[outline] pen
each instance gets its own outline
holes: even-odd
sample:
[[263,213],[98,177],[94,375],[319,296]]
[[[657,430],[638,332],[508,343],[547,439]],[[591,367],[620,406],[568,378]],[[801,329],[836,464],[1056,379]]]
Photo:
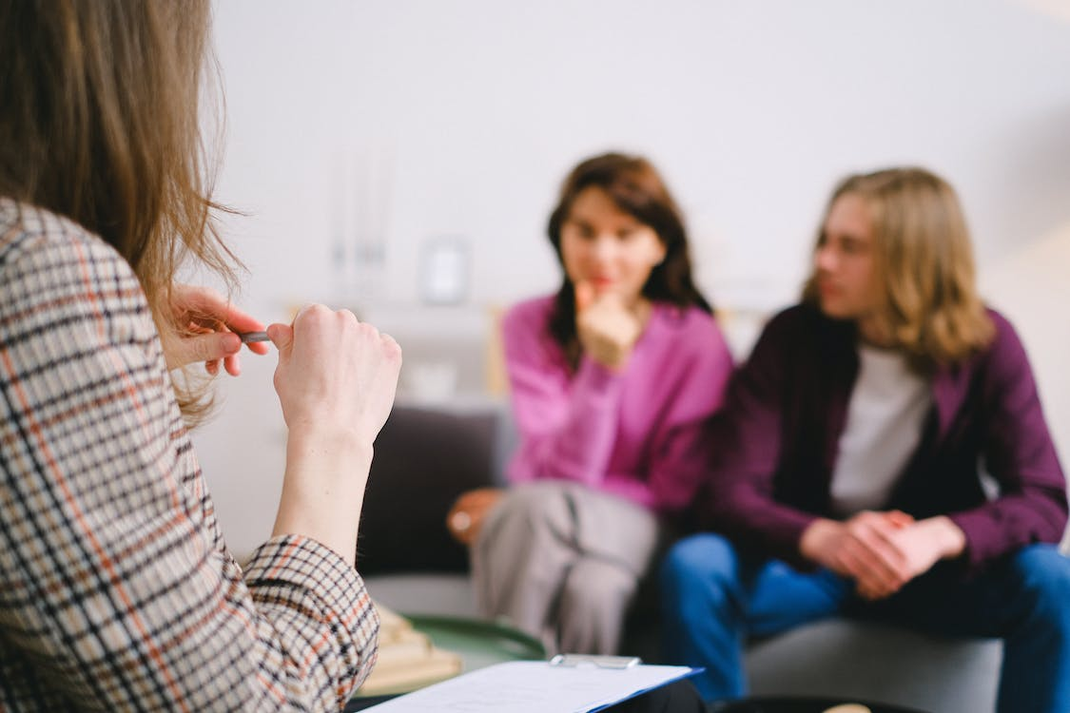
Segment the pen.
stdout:
[[266,331],[261,331],[241,332],[230,327],[231,331],[238,335],[242,342],[246,344],[256,342],[261,342],[270,341]]

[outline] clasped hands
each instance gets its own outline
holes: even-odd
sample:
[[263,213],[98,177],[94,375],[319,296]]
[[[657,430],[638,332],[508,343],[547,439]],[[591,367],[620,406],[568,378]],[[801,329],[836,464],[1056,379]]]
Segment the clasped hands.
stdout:
[[840,575],[855,580],[858,595],[869,600],[883,599],[894,594],[910,581],[926,572],[940,560],[956,557],[965,549],[965,535],[949,518],[942,516],[918,520],[898,510],[884,512],[864,511],[843,522],[822,518],[814,521],[803,533],[800,543],[800,551],[806,557]]

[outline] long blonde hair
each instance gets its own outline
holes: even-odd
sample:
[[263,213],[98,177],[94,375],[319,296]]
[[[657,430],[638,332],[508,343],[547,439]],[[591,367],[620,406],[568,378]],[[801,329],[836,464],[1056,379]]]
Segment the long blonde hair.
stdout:
[[[218,238],[212,219],[213,204],[197,110],[209,52],[210,6],[208,0],[157,1],[7,0],[0,2],[0,180],[0,194],[68,216],[112,245],[131,264],[146,294],[165,347],[188,325],[176,324],[168,304],[176,271],[187,257],[195,258],[232,287],[238,262]],[[209,407],[206,381],[180,378],[173,381],[182,411],[192,423]]]
[[[828,203],[822,227],[837,199],[847,194],[858,196],[867,204],[875,238],[877,279],[883,284],[881,304],[876,317],[879,331],[892,339],[892,346],[905,350],[916,366],[923,369],[959,362],[991,342],[995,329],[976,290],[974,261],[968,228],[955,191],[944,179],[922,168],[893,168],[870,173],[849,176],[838,185]],[[804,289],[803,300],[817,303],[816,275],[811,275]],[[823,227],[817,241],[821,244]]]

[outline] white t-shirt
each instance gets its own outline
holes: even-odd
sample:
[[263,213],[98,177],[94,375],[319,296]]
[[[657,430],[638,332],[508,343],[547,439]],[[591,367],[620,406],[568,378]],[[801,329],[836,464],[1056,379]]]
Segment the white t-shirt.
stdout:
[[932,403],[928,382],[909,369],[905,355],[900,352],[859,345],[859,373],[851,395],[845,427],[839,442],[839,453],[830,485],[831,507],[837,515],[848,516],[865,509],[877,509],[883,507],[906,465],[918,446],[924,420]]

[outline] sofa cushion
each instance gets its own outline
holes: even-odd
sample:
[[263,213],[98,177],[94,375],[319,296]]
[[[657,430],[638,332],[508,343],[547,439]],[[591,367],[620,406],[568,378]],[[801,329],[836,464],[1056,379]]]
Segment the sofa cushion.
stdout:
[[753,693],[761,695],[796,695],[854,697],[941,713],[976,713],[994,710],[1002,653],[1002,643],[999,639],[941,637],[885,624],[841,618],[831,618],[798,627],[780,635],[754,643],[746,653],[746,665]]
[[393,572],[466,572],[468,568],[467,550],[449,536],[444,517],[454,500],[462,493],[473,488],[489,486],[495,484],[500,408],[462,410],[432,409],[396,405],[378,437],[364,502],[357,547],[357,569],[364,575]]

